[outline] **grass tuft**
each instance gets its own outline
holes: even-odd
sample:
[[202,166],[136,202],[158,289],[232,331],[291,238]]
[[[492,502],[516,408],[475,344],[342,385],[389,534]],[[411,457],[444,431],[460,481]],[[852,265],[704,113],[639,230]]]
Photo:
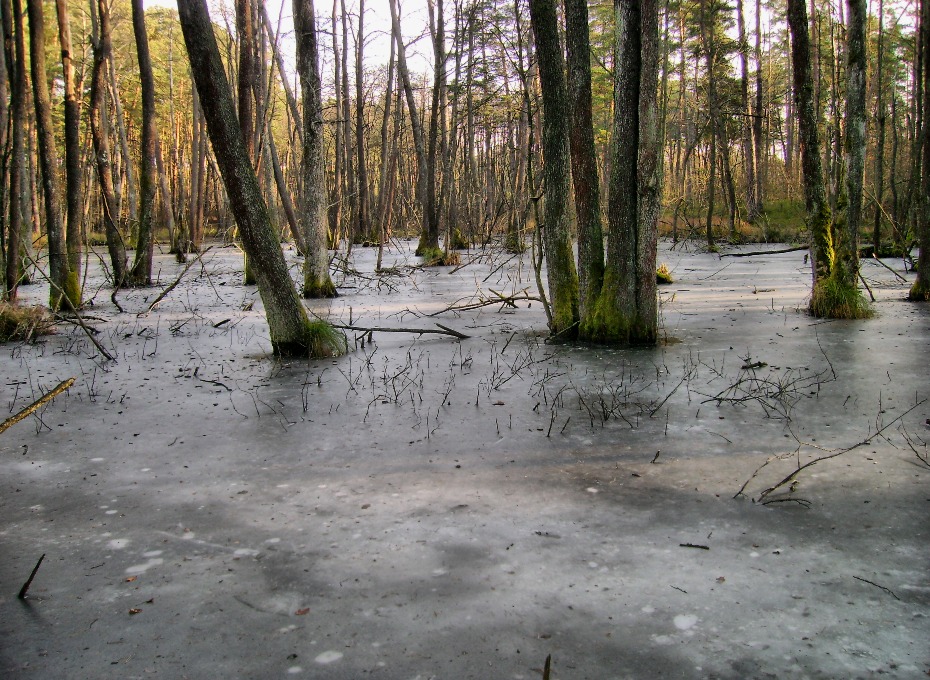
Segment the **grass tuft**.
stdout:
[[857,287],[841,282],[837,276],[830,276],[818,281],[814,288],[809,306],[809,311],[812,316],[823,318],[840,319],[867,319],[874,316],[874,311]]
[[657,284],[664,285],[675,283],[667,264],[663,263],[657,269],[656,273],[657,279]]
[[46,308],[39,306],[21,306],[7,302],[0,302],[0,343],[7,342],[33,342],[40,336],[54,333],[54,320]]
[[336,357],[345,354],[348,350],[346,335],[324,321],[311,321],[307,328],[307,354],[312,358]]

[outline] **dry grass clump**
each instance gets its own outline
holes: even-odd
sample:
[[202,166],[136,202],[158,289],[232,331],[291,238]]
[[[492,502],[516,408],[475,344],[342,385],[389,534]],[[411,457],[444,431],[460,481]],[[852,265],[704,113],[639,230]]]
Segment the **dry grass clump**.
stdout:
[[54,332],[54,320],[46,308],[39,306],[22,306],[12,303],[0,301],[0,343],[13,341],[18,342],[32,342],[42,335],[47,335]]

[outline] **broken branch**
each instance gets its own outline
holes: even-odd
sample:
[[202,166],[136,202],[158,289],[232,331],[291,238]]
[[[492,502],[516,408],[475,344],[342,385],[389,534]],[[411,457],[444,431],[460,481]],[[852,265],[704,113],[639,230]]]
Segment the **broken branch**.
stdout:
[[72,377],[62,382],[52,390],[15,415],[5,420],[0,426],[0,434],[27,417],[73,385],[76,379]]

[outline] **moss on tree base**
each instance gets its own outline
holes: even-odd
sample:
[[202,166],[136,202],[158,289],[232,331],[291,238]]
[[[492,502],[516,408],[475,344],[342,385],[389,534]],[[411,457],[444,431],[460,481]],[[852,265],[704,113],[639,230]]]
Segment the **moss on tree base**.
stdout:
[[423,266],[457,266],[462,261],[458,253],[451,251],[447,253],[438,247],[432,247],[430,248],[419,248],[415,254],[423,259]]
[[840,319],[865,319],[870,318],[875,314],[857,286],[841,281],[839,276],[835,273],[818,281],[814,288],[809,306],[809,313],[813,316],[821,318]]
[[272,348],[275,356],[284,357],[319,358],[325,358],[341,356],[347,352],[347,341],[345,335],[324,321],[312,321],[307,324],[303,337],[299,340],[287,341],[272,341]]
[[316,280],[309,282],[305,281],[302,291],[302,297],[306,299],[313,299],[334,298],[339,296],[335,287],[328,276],[323,280]]
[[920,276],[912,286],[909,291],[907,300],[911,301],[920,302],[930,302],[930,284],[922,280]]

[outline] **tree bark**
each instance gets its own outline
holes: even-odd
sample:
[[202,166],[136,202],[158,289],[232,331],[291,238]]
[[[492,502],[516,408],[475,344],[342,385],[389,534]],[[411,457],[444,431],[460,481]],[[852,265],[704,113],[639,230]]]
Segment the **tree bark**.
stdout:
[[293,11],[297,49],[297,69],[300,80],[303,111],[301,182],[299,221],[305,249],[303,295],[307,298],[336,297],[336,290],[330,278],[327,245],[327,194],[325,185],[322,92],[314,7],[313,0],[293,0]]
[[849,9],[847,41],[847,91],[846,114],[846,185],[848,201],[846,227],[842,233],[838,234],[839,240],[836,250],[836,276],[845,287],[854,290],[858,287],[859,261],[859,232],[862,222],[863,186],[866,146],[866,31],[867,13],[866,0],[847,0]]
[[795,108],[798,121],[806,212],[806,218],[811,240],[811,260],[814,286],[821,279],[829,276],[832,271],[834,262],[834,249],[831,231],[831,212],[827,202],[821,159],[819,135],[815,108],[809,33],[805,0],[787,0],[787,17],[791,34]]
[[252,168],[233,104],[232,95],[220,57],[205,0],[191,0],[179,4],[179,15],[196,85],[201,95],[204,114],[217,161],[242,238],[244,249],[252,261],[259,292],[264,304],[273,351],[276,355],[290,356],[334,354],[337,350],[332,342],[320,347],[320,328],[315,324],[311,324],[292,281],[276,235],[270,221],[256,176]]
[[46,70],[44,20],[41,0],[27,0],[30,30],[30,53],[37,136],[45,207],[49,265],[49,278],[52,283],[49,293],[49,307],[57,311],[62,305],[62,294],[66,295],[70,303],[64,303],[66,307],[79,304],[80,294],[77,276],[70,270],[61,219],[61,198],[57,180],[58,164]]
[[917,277],[909,292],[909,299],[917,301],[930,301],[930,197],[930,144],[927,132],[928,121],[930,121],[930,0],[920,0],[920,40],[922,47],[919,53],[921,61],[923,94],[923,109],[922,144],[917,148],[921,150],[922,176],[921,199],[918,211],[918,227],[919,253],[917,265]]
[[582,329],[586,338],[610,344],[655,344],[658,339],[658,317],[656,277],[657,225],[662,187],[662,139],[657,97],[659,56],[658,11],[656,0],[614,0],[616,60],[614,72],[614,113],[608,222],[607,261],[602,291],[590,329]]
[[543,228],[543,250],[545,254],[551,312],[550,333],[561,339],[574,339],[578,334],[579,311],[578,277],[573,257],[569,233],[570,165],[567,122],[570,109],[567,95],[555,0],[529,0],[530,15],[535,41],[543,103],[543,139],[545,198],[545,224]]
[[[75,88],[71,35],[67,0],[56,0],[56,4],[64,86],[64,123],[67,220],[66,238],[69,266],[76,279],[80,280],[81,263],[82,209],[82,178],[80,132],[80,113],[81,103]],[[80,299],[75,306],[79,306]]]
[[[415,96],[410,77],[406,59],[406,51],[400,26],[396,4],[396,0],[388,0],[392,21],[392,28],[397,49],[397,66],[399,79],[404,91],[413,138],[418,170],[416,188],[416,195],[418,202],[422,207],[422,221],[420,246],[418,253],[424,244],[423,236],[429,233],[429,218],[427,200],[428,167],[426,149],[424,142],[422,122],[417,109]],[[435,244],[426,243],[438,249],[438,232]]]
[[746,35],[743,0],[737,0],[736,6],[737,14],[740,70],[740,88],[742,111],[744,118],[740,127],[742,144],[747,213],[747,218],[750,223],[754,223],[758,220],[759,214],[756,196],[756,166],[755,147],[753,137],[753,123],[752,110],[749,97],[748,44]]
[[580,293],[579,312],[583,328],[587,318],[592,315],[603,283],[604,267],[604,254],[600,204],[600,182],[597,170],[593,128],[588,8],[586,0],[565,0],[566,40],[568,71],[568,93],[570,105],[570,145],[572,174],[578,230],[578,268]]
[[6,258],[4,275],[3,298],[15,299],[20,279],[23,228],[21,187],[23,180],[24,158],[24,130],[26,122],[26,106],[25,39],[20,0],[0,0],[0,9],[2,16],[4,48],[10,83],[10,122],[11,126],[9,180],[10,189],[8,201],[9,215],[7,231]]
[[132,18],[140,77],[142,108],[142,125],[140,154],[141,158],[139,179],[140,197],[139,222],[137,234],[135,259],[129,277],[129,284],[136,286],[151,286],[151,278],[154,242],[153,230],[157,172],[156,153],[155,87],[145,23],[145,16],[142,0],[131,0]]
[[93,68],[90,95],[90,109],[89,113],[98,179],[100,185],[103,205],[103,220],[115,288],[123,285],[127,272],[125,245],[118,226],[118,212],[111,169],[111,155],[108,130],[103,117],[106,106],[105,75],[106,62],[111,56],[111,45],[109,15],[109,6],[106,0],[89,0],[98,3],[99,35],[92,40],[93,54]]

